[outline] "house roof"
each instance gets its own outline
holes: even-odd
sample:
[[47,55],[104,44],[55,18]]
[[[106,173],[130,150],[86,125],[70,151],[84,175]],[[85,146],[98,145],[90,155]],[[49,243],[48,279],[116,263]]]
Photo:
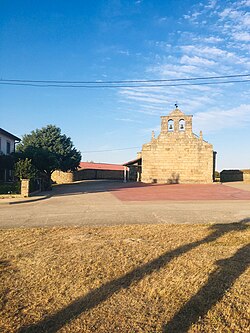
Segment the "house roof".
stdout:
[[10,133],[1,128],[0,129],[0,134],[2,134],[10,138],[11,139],[12,139],[19,142],[21,141],[21,139]]
[[137,163],[141,162],[142,158],[140,157],[141,158],[137,158],[133,160],[127,162],[122,165],[126,166],[133,165]]
[[91,169],[108,170],[114,170],[118,171],[120,170],[124,170],[124,166],[123,165],[115,164],[100,163],[84,162],[80,162],[79,170],[80,169]]

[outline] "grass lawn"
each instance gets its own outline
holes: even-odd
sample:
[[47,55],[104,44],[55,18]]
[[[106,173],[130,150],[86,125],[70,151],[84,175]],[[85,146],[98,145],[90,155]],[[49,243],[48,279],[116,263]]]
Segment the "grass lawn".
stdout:
[[1,230],[1,246],[0,251],[1,281],[0,332],[101,332],[105,333],[114,332],[177,332],[247,332],[249,328],[250,291],[249,242],[250,235],[249,220],[234,224],[200,225],[142,225],[98,227],[52,228],[9,229]]

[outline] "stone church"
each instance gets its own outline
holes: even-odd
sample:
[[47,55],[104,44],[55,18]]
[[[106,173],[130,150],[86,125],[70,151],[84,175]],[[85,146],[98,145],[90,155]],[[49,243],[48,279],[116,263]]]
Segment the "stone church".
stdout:
[[150,142],[143,145],[141,153],[141,181],[147,183],[212,183],[214,178],[215,168],[215,162],[216,152],[213,151],[213,145],[203,140],[201,131],[199,137],[192,132],[192,115],[186,115],[177,107],[167,116],[161,116],[161,131],[158,137],[155,138],[154,131]]

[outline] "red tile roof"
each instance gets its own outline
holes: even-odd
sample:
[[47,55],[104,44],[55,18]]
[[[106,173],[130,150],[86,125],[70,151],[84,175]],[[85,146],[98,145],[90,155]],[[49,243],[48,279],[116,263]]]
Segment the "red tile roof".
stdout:
[[115,164],[98,163],[84,162],[80,162],[80,164],[79,168],[82,169],[91,169],[108,170],[124,170],[124,166],[123,165]]

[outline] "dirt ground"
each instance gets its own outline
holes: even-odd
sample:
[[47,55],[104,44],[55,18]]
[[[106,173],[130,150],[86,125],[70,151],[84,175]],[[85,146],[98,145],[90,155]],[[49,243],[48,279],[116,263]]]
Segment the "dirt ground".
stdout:
[[231,224],[189,224],[155,224],[92,227],[8,228],[1,230],[0,261],[1,272],[0,279],[1,294],[0,305],[0,331],[4,333],[83,332],[89,333],[120,332],[124,333],[135,332],[147,333],[152,332],[178,333],[191,332],[229,332],[240,333],[247,332],[249,328],[250,291],[249,246],[250,232],[249,228],[250,218]]
[[146,186],[108,181],[85,181],[74,184],[56,186],[52,192],[24,200],[14,199],[0,201],[0,289],[0,331],[6,333],[81,332],[127,332],[163,332],[167,333],[202,332],[247,332],[249,325],[250,292],[249,287],[249,246],[250,200],[248,200],[250,185],[245,184],[213,185],[202,187],[168,186]]

